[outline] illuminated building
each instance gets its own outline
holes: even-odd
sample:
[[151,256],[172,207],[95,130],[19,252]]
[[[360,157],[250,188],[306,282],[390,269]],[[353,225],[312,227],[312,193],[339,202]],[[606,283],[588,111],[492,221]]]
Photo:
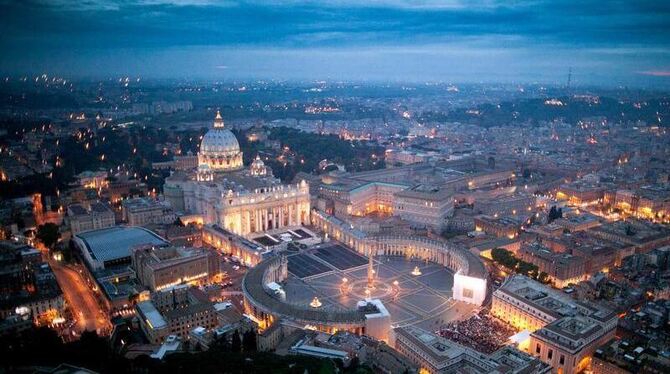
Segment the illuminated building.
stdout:
[[173,246],[194,247],[202,247],[202,229],[196,225],[192,224],[184,226],[170,225],[166,226],[164,230],[158,230],[159,234],[167,239]]
[[370,182],[361,184],[349,185],[345,185],[337,183],[323,185],[319,187],[318,195],[333,202],[333,213],[337,216],[363,216],[371,213],[390,214],[393,212],[394,202],[395,201],[394,194],[408,187],[401,184],[381,182]]
[[132,248],[132,265],[136,272],[138,280],[152,291],[158,291],[181,284],[196,284],[208,281],[219,273],[219,260],[215,253],[208,251],[189,248],[143,246]]
[[644,186],[638,191],[639,195],[638,210],[637,212],[638,216],[649,219],[653,219],[657,218],[666,222],[670,219],[670,188],[666,186]]
[[489,216],[516,216],[517,214],[520,216],[528,216],[535,209],[536,201],[535,196],[531,195],[493,196],[488,196],[474,199],[473,210]]
[[376,182],[354,182],[344,185],[336,183],[330,184],[323,184],[318,191],[320,198],[326,200],[332,204],[332,213],[337,217],[356,216],[363,216],[373,213],[396,216],[416,226],[429,227],[439,230],[446,224],[446,219],[452,215],[454,207],[454,194],[452,188],[418,184],[413,186],[398,182]]
[[584,231],[589,229],[600,225],[599,221],[596,217],[589,214],[580,214],[578,215],[572,215],[554,220],[553,224],[557,225],[571,232],[575,232]]
[[203,242],[208,244],[225,254],[233,257],[237,259],[244,265],[252,267],[257,265],[258,263],[272,254],[272,252],[244,237],[222,228],[217,225],[207,225],[203,227],[203,234],[202,236]]
[[518,257],[524,261],[534,264],[538,267],[538,271],[546,273],[555,287],[560,288],[568,286],[571,283],[576,284],[582,281],[587,281],[590,275],[589,270],[590,268],[588,259],[578,256],[574,256],[567,253],[557,253],[552,251],[547,247],[537,242],[522,244],[517,254]]
[[68,222],[73,235],[87,231],[107,228],[115,226],[115,215],[112,209],[107,204],[100,202],[95,202],[90,204],[89,209],[86,209],[82,204],[73,204],[68,207],[67,212],[67,222]]
[[258,157],[247,170],[243,169],[241,152],[237,140],[230,130],[225,128],[221,116],[217,113],[214,125],[203,138],[198,156],[199,164],[197,171],[186,173],[177,171],[167,178],[164,187],[164,197],[172,206],[174,210],[192,216],[196,215],[201,217],[201,222],[205,224],[215,224],[234,233],[242,235],[309,223],[310,204],[309,185],[304,181],[294,184],[283,184],[277,179],[273,177],[271,172]]
[[485,354],[419,328],[410,326],[393,329],[393,346],[421,368],[420,373],[471,373],[475,374],[492,373],[549,373],[552,367],[531,356],[512,347],[504,347],[491,354]]
[[[513,170],[501,168],[502,170],[498,169],[492,170],[483,170],[477,169],[471,172],[467,177],[467,186],[469,190],[499,185],[504,185],[508,184],[514,180],[516,176]],[[467,159],[462,161],[468,162]]]
[[580,181],[569,184],[565,184],[560,186],[556,194],[556,198],[560,200],[567,200],[572,204],[580,205],[581,204],[588,204],[596,202],[604,198],[605,188],[597,185],[598,184],[592,184],[584,183]]
[[122,213],[124,221],[133,226],[142,226],[150,224],[170,224],[174,223],[177,217],[172,210],[169,204],[149,198],[136,198],[132,199],[127,199],[122,202]]
[[0,299],[0,320],[15,316],[20,320],[29,320],[37,323],[50,324],[65,315],[65,301],[63,293],[49,264],[43,262],[39,251],[29,246],[7,241],[0,241],[0,291],[2,295]]
[[620,259],[633,252],[642,253],[646,253],[656,248],[670,244],[670,229],[665,225],[637,219],[629,219],[625,221],[608,222],[594,228],[587,230],[589,234],[602,239],[626,245],[629,252],[620,254]]
[[448,188],[438,188],[429,186],[420,185],[400,191],[395,194],[394,209],[394,215],[398,216],[402,219],[411,223],[425,226],[429,226],[439,230],[443,228],[446,222],[447,218],[453,214],[454,206],[454,191]]
[[521,275],[513,275],[508,277],[499,289],[494,292],[491,313],[519,330],[531,331],[528,353],[551,365],[558,372],[568,374],[580,372],[588,365],[591,356],[597,347],[613,337],[618,321],[617,314],[606,308],[573,300],[567,295]]
[[[441,162],[427,162],[391,168],[352,173],[341,172],[322,175],[320,184],[316,190],[318,196],[316,204],[320,209],[341,219],[345,219],[350,216],[364,216],[372,213],[396,216],[416,228],[427,228],[439,232],[445,227],[453,214],[455,201],[463,196],[467,197],[479,189],[510,184],[515,177],[513,170],[506,167],[498,168],[479,158],[470,158],[464,160]],[[519,212],[526,211],[534,206],[534,198],[530,196],[514,196],[510,201],[510,207],[519,207]]]
[[169,335],[176,335],[183,339],[189,339],[191,330],[197,327],[208,329],[215,328],[218,322],[216,310],[212,302],[210,302],[204,292],[196,288],[187,286],[177,286],[161,292],[152,293],[151,300],[140,301],[135,307],[140,327],[151,344],[161,344]]
[[661,221],[668,221],[670,214],[670,188],[662,185],[644,186],[635,190],[617,190],[615,194],[614,206],[620,209],[626,213],[634,215],[640,218]]
[[78,181],[79,185],[85,188],[99,189],[107,187],[109,183],[107,179],[108,175],[106,171],[98,171],[94,172],[90,171],[85,171],[75,176]]
[[617,190],[615,197],[615,207],[616,207],[628,213],[636,211],[638,207],[639,197],[634,191],[628,190]]
[[475,230],[480,231],[500,237],[506,237],[510,239],[513,239],[517,237],[524,220],[519,218],[507,216],[501,217],[493,217],[485,215],[479,215],[474,217]]
[[424,162],[429,160],[435,157],[440,155],[435,152],[421,152],[406,150],[392,149],[388,149],[385,153],[385,162],[388,167],[392,167],[402,165],[407,165]]
[[149,230],[139,227],[129,227],[118,226],[109,228],[84,232],[73,236],[73,240],[81,252],[82,256],[88,267],[93,272],[110,267],[121,265],[126,265],[131,263],[132,248],[142,245],[165,246],[169,245],[165,240]]

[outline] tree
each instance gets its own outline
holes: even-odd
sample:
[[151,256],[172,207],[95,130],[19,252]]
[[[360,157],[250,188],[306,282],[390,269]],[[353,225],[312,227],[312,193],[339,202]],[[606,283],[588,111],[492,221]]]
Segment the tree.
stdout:
[[509,269],[515,269],[519,261],[507,250],[502,248],[495,248],[491,250],[491,255],[494,261]]
[[60,237],[59,229],[58,226],[52,223],[46,223],[39,226],[36,235],[39,240],[48,248],[53,249],[55,245],[58,241]]
[[243,336],[243,348],[244,352],[255,352],[257,349],[256,337],[256,333],[254,330],[250,330],[246,332],[245,332]]
[[549,223],[555,219],[556,211],[556,207],[554,206],[552,206],[549,211],[548,216],[548,221]]
[[77,361],[79,365],[97,370],[100,370],[112,354],[110,347],[106,338],[100,336],[94,331],[86,331],[81,334],[80,339],[67,345],[67,352],[72,356],[80,356]]
[[537,275],[538,267],[535,265],[531,263],[524,261],[519,261],[518,263],[517,272],[521,274],[526,275],[533,278]]
[[519,274],[522,274],[544,283],[548,283],[548,273],[540,272],[538,266],[532,263],[521,260],[517,258],[508,250],[501,248],[494,248],[491,252],[491,256],[494,261],[506,268]]
[[548,216],[548,223],[550,223],[554,220],[557,219],[562,218],[563,214],[562,208],[558,208],[557,210],[556,206],[552,206],[549,211]]
[[232,339],[231,351],[234,352],[239,353],[241,350],[241,341],[240,337],[239,332],[238,330],[235,330],[233,334]]

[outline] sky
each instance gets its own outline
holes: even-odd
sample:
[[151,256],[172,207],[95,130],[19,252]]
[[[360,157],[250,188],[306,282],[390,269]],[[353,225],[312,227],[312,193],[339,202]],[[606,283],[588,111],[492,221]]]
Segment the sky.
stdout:
[[0,74],[44,73],[55,75],[98,78],[125,75],[152,78],[328,80],[411,82],[436,81],[445,82],[566,83],[570,68],[575,85],[670,86],[670,1],[518,0],[497,1],[423,0],[336,0],[314,1],[286,0],[217,1],[207,0],[128,0],[110,1],[88,0],[0,0]]

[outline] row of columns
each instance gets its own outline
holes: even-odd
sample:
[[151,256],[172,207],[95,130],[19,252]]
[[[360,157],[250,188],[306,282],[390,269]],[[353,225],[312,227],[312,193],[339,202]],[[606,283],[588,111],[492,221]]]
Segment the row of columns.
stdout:
[[410,257],[415,256],[444,266],[456,271],[463,268],[467,273],[467,265],[461,257],[453,254],[449,251],[445,251],[441,248],[428,244],[424,247],[418,244],[401,242],[395,243],[380,241],[374,244],[374,239],[359,239],[347,234],[347,232],[321,218],[318,214],[313,214],[314,225],[321,228],[331,236],[355,249],[359,253],[368,256],[372,253],[373,255],[402,256]]
[[301,217],[301,207],[299,203],[260,209],[243,211],[244,218],[243,229],[246,232],[261,232],[282,227],[299,225],[303,223]]

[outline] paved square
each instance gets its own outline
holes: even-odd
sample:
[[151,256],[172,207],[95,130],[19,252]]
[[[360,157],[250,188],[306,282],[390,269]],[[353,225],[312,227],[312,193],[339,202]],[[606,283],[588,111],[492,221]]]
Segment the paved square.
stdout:
[[340,270],[345,270],[367,264],[369,259],[357,253],[338,244],[317,248],[314,252],[315,256],[325,261]]
[[331,271],[332,269],[307,254],[298,254],[294,255],[288,256],[288,271],[299,278],[303,278],[312,276],[326,272]]
[[[476,307],[452,300],[453,271],[436,264],[406,259],[401,257],[375,257],[374,266],[377,281],[389,287],[398,280],[399,294],[387,293],[380,299],[390,312],[393,326],[415,325],[433,331],[442,323],[468,316]],[[357,302],[364,298],[363,290],[367,277],[367,270],[363,268],[338,270],[324,274],[291,269],[291,258],[297,256],[289,256],[289,270],[294,274],[294,270],[301,274],[314,273],[305,280],[290,278],[286,285],[287,303],[306,305],[316,296],[322,303],[324,308],[345,309],[355,308]],[[293,262],[297,267],[299,261],[310,261],[319,262],[310,256],[318,256],[316,252],[310,255],[302,254],[298,261]],[[352,290],[344,292],[343,277],[352,286]],[[419,267],[422,274],[418,276],[410,274],[415,267]],[[345,253],[338,249],[334,251],[339,255]],[[353,253],[360,258],[367,260],[364,256]],[[337,260],[333,261],[339,265],[345,266]],[[329,261],[335,270],[338,267]],[[324,251],[331,249],[327,246]]]

